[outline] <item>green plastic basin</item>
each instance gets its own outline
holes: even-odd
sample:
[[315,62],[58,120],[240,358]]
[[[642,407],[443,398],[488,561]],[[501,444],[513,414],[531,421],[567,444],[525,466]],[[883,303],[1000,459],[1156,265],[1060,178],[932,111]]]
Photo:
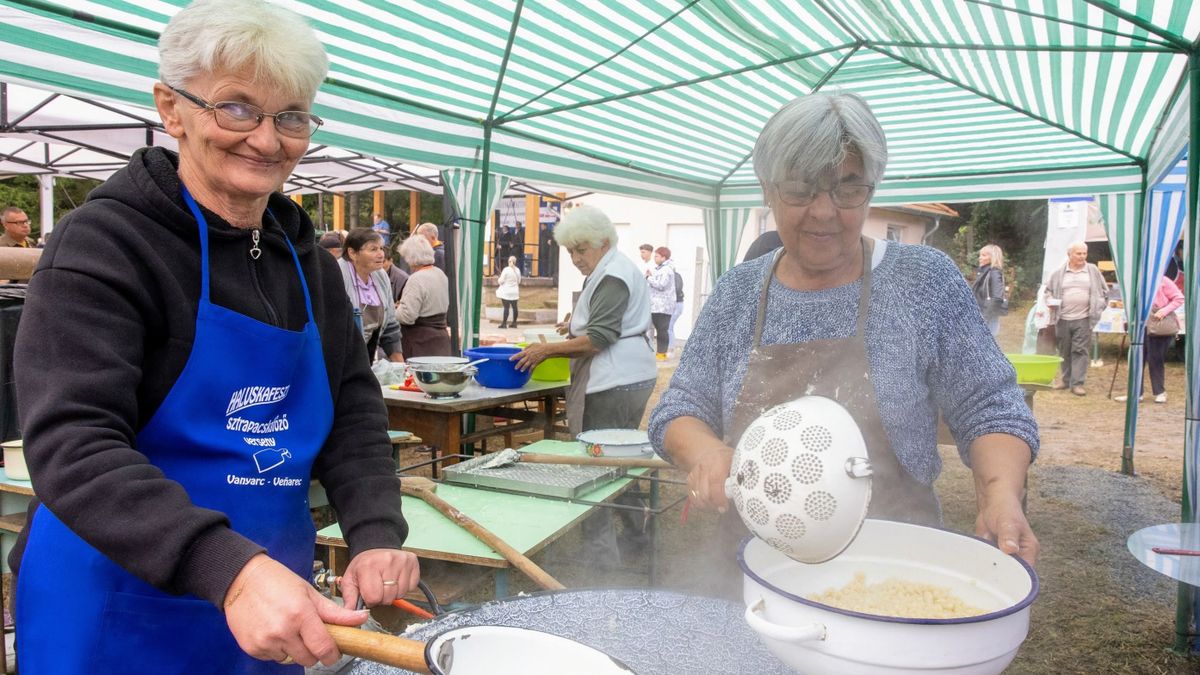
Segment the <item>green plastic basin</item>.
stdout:
[[[531,374],[531,379],[539,381],[557,382],[562,381],[568,381],[570,377],[568,357],[552,357],[546,359],[534,368]],[[524,348],[530,344],[527,342],[518,342],[517,346]]]
[[1018,384],[1039,384],[1050,385],[1058,371],[1062,358],[1058,356],[1029,354],[1007,354],[1005,355],[1015,368]]

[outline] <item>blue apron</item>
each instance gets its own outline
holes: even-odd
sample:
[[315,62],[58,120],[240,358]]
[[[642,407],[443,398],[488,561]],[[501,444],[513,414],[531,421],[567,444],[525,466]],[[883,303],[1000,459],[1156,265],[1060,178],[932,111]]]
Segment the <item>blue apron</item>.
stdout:
[[[311,467],[332,426],[332,399],[309,292],[295,249],[288,243],[304,294],[308,323],[300,333],[278,328],[211,303],[209,291],[208,229],[206,220],[185,187],[183,195],[200,228],[202,280],[193,348],[183,371],[151,420],[137,435],[136,448],[169,478],[181,484],[195,505],[227,514],[233,529],[267,549],[267,554],[307,580],[311,574],[315,535],[307,496]],[[21,671],[28,674],[115,673],[296,674],[302,668],[253,659],[238,647],[220,611],[205,599],[166,594],[125,571],[76,535],[43,505],[35,511],[17,582],[17,648]]]

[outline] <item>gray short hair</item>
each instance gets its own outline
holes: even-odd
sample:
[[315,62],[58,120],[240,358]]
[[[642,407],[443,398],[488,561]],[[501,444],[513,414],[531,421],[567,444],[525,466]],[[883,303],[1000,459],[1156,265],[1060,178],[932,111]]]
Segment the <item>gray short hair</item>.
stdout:
[[808,180],[842,164],[849,152],[861,156],[868,181],[877,184],[882,180],[888,159],[885,134],[865,99],[855,93],[846,93],[813,93],[794,100],[780,108],[767,122],[760,133],[753,150],[753,167],[765,192],[771,184],[786,180]]
[[430,265],[435,263],[435,256],[433,247],[426,238],[418,232],[406,238],[401,244],[399,248],[400,255],[410,267],[420,265]]
[[617,235],[616,230],[608,216],[601,210],[593,206],[581,205],[570,210],[555,228],[554,237],[557,243],[568,248],[573,248],[585,243],[597,248],[602,247],[606,241],[611,248],[617,245]]
[[438,238],[440,233],[437,225],[431,222],[426,222],[419,225],[416,230],[417,234],[428,236],[432,235],[434,238]]
[[195,77],[224,70],[235,71],[248,67],[254,68],[254,78],[275,84],[289,95],[304,96],[310,103],[328,71],[328,58],[316,34],[303,17],[290,10],[259,0],[196,0],[170,18],[159,39],[159,76],[165,84],[184,87]]

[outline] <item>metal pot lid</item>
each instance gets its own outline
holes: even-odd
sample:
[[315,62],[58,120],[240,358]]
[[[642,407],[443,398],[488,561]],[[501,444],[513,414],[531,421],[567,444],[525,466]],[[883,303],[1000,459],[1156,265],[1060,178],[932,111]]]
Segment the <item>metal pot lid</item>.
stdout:
[[770,408],[747,427],[735,449],[725,490],[747,527],[759,538],[799,562],[814,563],[826,561],[842,552],[856,536],[866,515],[871,493],[870,467],[866,445],[858,426],[848,411],[834,400],[817,396],[807,396]]

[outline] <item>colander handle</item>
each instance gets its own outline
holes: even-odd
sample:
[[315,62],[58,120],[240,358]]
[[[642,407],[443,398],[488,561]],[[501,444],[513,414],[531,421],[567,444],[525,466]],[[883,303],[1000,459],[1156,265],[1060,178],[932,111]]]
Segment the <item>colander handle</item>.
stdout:
[[754,631],[766,637],[786,642],[806,642],[816,640],[824,640],[826,636],[826,627],[822,624],[814,623],[802,626],[785,626],[771,622],[759,615],[765,608],[765,599],[760,598],[757,602],[753,603],[746,608],[744,616],[746,621]]

